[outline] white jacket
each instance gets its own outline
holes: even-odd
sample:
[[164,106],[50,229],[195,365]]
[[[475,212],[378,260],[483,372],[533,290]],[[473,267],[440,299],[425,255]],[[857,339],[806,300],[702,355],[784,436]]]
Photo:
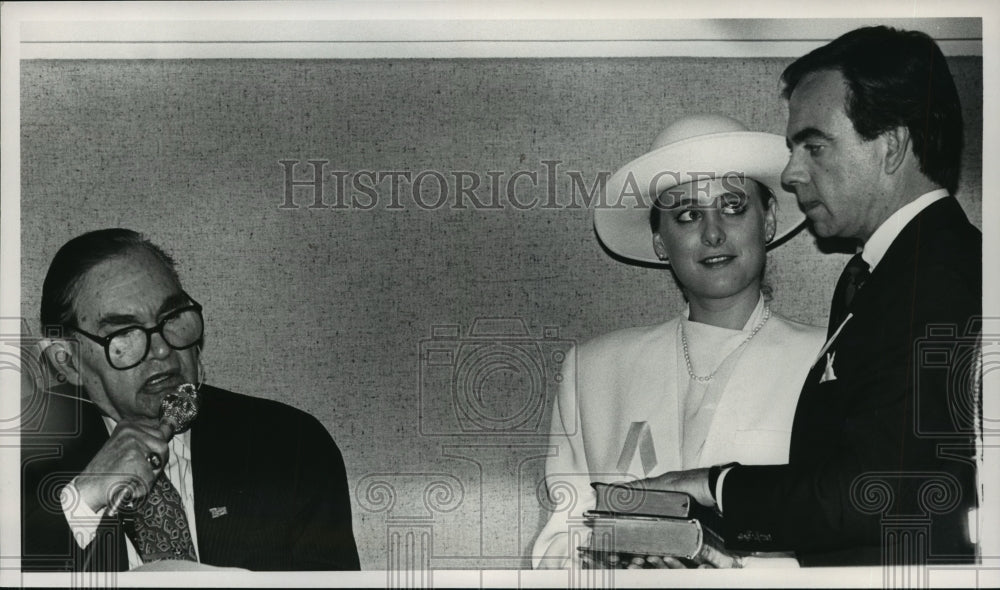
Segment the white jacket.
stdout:
[[[594,508],[596,502],[590,482],[630,481],[681,469],[680,424],[684,392],[678,392],[678,371],[686,373],[683,351],[679,344],[679,317],[659,325],[622,330],[598,337],[572,350],[565,361],[561,387],[553,407],[550,443],[554,448],[546,463],[546,482],[551,516],[535,541],[532,552],[533,567],[567,567],[576,555],[576,547],[589,544],[589,532],[581,518],[584,511]],[[745,464],[779,464],[787,462],[791,429],[799,393],[807,373],[825,339],[825,330],[790,321],[774,314],[741,354],[718,404],[698,466],[707,466],[735,461]],[[656,456],[656,466],[644,474],[637,457],[624,472],[616,468],[632,422],[647,422]]]

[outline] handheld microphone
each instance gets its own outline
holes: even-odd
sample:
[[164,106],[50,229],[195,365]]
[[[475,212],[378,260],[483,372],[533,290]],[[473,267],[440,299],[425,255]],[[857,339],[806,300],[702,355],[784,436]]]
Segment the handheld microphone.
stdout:
[[[182,433],[189,429],[198,414],[200,406],[200,398],[197,387],[190,383],[184,383],[174,392],[167,393],[161,402],[159,413],[159,419],[161,427],[165,426],[168,431],[168,439],[174,435]],[[131,486],[123,486],[115,496],[109,508],[108,515],[113,516],[125,505],[129,504],[134,493]],[[146,458],[154,470],[160,468],[162,464],[162,458],[155,453],[150,452]]]
[[200,406],[200,399],[197,387],[189,382],[178,386],[176,391],[165,395],[160,408],[160,424],[168,426],[171,431],[171,435],[182,433],[190,428],[191,424],[197,416]]

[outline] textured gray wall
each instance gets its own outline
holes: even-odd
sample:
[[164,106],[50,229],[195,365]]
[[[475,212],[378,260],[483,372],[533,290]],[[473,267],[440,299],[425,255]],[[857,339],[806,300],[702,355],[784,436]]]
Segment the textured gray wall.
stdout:
[[[668,272],[618,263],[603,251],[593,235],[590,213],[583,208],[516,209],[501,195],[502,210],[455,209],[455,170],[481,174],[480,201],[490,200],[489,171],[506,183],[516,171],[536,171],[537,190],[523,177],[516,186],[520,202],[550,198],[544,160],[559,160],[554,193],[562,205],[570,201],[568,171],[579,171],[587,182],[642,153],[662,126],[685,113],[722,112],[743,120],[752,128],[783,134],[785,113],[776,81],[786,59],[673,58],[669,59],[48,61],[22,61],[22,304],[25,317],[36,319],[43,274],[59,245],[81,232],[118,225],[142,231],[176,255],[187,290],[206,306],[208,380],[219,386],[283,401],[313,413],[326,425],[343,451],[352,485],[356,532],[364,568],[386,568],[390,541],[397,532],[430,532],[434,567],[521,567],[543,517],[537,498],[548,416],[544,389],[525,368],[544,362],[542,382],[551,382],[557,370],[551,352],[612,329],[661,321],[681,310],[683,302]],[[300,161],[295,178],[309,177],[305,159],[327,160],[325,202],[371,199],[349,187],[357,171],[439,171],[450,181],[449,204],[431,211],[416,207],[405,182],[397,207],[391,206],[389,177],[377,185],[379,202],[373,209],[310,209],[311,191],[296,188],[297,209],[284,209],[284,159]],[[795,319],[822,325],[843,254],[823,254],[806,231],[770,254],[768,272],[776,310]],[[473,378],[477,364],[490,365],[488,349],[468,339],[468,328],[477,317],[521,318],[536,341],[552,326],[542,344],[504,348],[515,369],[486,374],[481,400],[453,400],[448,377]],[[975,223],[981,227],[982,59],[957,57],[951,61],[967,113],[967,146],[960,199]],[[458,368],[423,366],[419,358],[435,325],[460,324],[462,337],[441,328],[438,349],[455,351]],[[333,171],[348,171],[348,195],[338,197]],[[435,201],[439,187],[430,176],[425,182],[426,200]]]

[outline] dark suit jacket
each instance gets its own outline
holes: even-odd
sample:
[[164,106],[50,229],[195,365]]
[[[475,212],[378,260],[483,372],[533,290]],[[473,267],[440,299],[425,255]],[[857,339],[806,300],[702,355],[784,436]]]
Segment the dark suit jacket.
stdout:
[[[974,450],[975,401],[970,398],[970,362],[979,325],[969,322],[981,315],[982,281],[982,234],[970,224],[955,199],[948,197],[927,207],[902,230],[855,298],[850,309],[853,315],[829,350],[836,379],[820,382],[826,363],[825,357],[812,369],[803,387],[794,420],[789,465],[737,467],[728,473],[723,485],[724,535],[728,546],[742,550],[794,550],[804,565],[878,565],[884,557],[892,562],[918,563],[967,562],[973,559],[973,547],[967,540],[967,510],[976,504]],[[915,544],[908,549],[892,541],[906,535]],[[939,326],[929,337],[930,326]]]
[[[201,410],[191,429],[191,450],[199,557],[202,563],[259,570],[359,570],[359,560],[352,529],[349,491],[342,456],[326,429],[312,416],[280,403],[203,386]],[[89,403],[48,395],[47,406],[34,423],[24,425],[22,436],[22,570],[125,570],[129,568],[120,518],[103,517],[95,540],[84,550],[78,549],[58,502],[58,490],[82,470],[109,437],[97,408]]]

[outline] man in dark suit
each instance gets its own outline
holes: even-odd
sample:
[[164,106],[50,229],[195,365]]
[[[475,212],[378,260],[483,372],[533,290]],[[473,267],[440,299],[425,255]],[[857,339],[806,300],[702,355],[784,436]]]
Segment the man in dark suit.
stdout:
[[[45,413],[22,426],[22,570],[122,571],[166,559],[259,570],[359,570],[359,560],[353,535],[347,478],[341,454],[325,428],[312,416],[280,403],[234,393],[202,384],[200,353],[204,330],[201,306],[182,289],[173,261],[161,249],[131,230],[109,229],[84,234],[63,245],[51,264],[43,288],[41,319],[47,330],[57,326],[63,336],[43,340],[44,356],[64,384],[46,393]],[[162,399],[186,383],[199,384],[200,409],[188,431],[175,433],[159,419]]]
[[852,565],[966,563],[975,559],[969,519],[976,502],[974,439],[977,401],[972,387],[982,294],[982,234],[970,223],[955,198],[962,145],[962,117],[957,93],[946,62],[936,43],[923,33],[872,27],[852,31],[792,63],[782,75],[789,112],[786,135],[791,155],[783,176],[819,236],[852,239],[858,250],[839,281],[832,306],[827,343],[806,380],[796,410],[788,465],[730,466],[665,474],[653,482],[658,488],[688,491],[702,504],[721,508],[727,547],[744,550],[794,551],[802,565]]

